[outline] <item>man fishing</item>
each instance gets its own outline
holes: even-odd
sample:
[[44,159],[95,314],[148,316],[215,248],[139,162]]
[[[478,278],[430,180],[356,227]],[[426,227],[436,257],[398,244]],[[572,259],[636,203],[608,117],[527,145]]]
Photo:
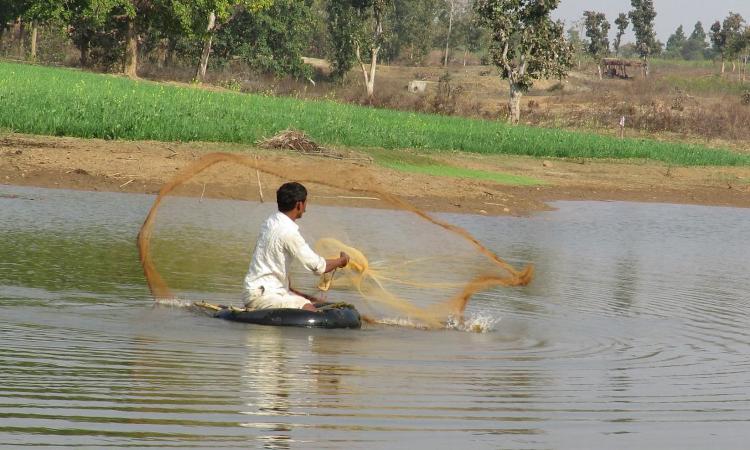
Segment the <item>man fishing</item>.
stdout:
[[301,183],[289,182],[282,185],[277,191],[277,199],[278,211],[273,214],[263,223],[244,282],[244,292],[243,299],[247,309],[291,308],[317,311],[313,302],[318,300],[290,288],[288,272],[291,263],[295,258],[307,269],[319,275],[344,267],[349,263],[349,256],[342,251],[339,258],[325,259],[314,252],[301,235],[296,221],[301,218],[306,210],[307,198],[307,190]]

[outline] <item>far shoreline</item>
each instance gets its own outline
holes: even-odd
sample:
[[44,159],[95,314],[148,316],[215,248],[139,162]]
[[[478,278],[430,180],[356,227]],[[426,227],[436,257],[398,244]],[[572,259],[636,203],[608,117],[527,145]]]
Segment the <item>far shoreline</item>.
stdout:
[[[379,190],[388,187],[387,192],[405,199],[424,211],[523,216],[551,209],[550,202],[562,200],[611,201],[688,204],[750,208],[750,167],[677,167],[651,162],[545,159],[517,156],[485,156],[473,154],[429,153],[430,160],[453,167],[509,174],[541,180],[540,186],[512,186],[491,181],[414,173],[387,168],[377,164],[361,150],[337,149],[355,157],[340,159],[323,158],[289,151],[265,150],[247,146],[213,143],[176,143],[145,141],[114,141],[17,134],[12,133],[0,138],[0,184],[82,190],[154,194],[183,167],[209,153],[226,152],[252,155],[302,178],[311,173],[324,184],[328,180],[351,180],[353,189],[350,194],[339,192],[334,195],[318,192],[320,204],[379,207],[376,202],[354,198],[371,189]],[[207,197],[245,199],[255,177],[242,170],[229,168],[220,178],[227,178],[207,193],[188,189],[183,195],[203,195]],[[265,181],[266,201],[272,192],[273,179]]]

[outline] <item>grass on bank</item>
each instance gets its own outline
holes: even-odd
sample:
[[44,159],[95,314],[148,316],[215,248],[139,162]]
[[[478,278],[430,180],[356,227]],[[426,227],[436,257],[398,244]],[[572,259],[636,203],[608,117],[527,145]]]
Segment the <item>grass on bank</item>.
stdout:
[[542,157],[648,159],[679,165],[750,165],[750,156],[696,145],[631,139],[619,139],[587,133],[509,125],[500,122],[395,111],[322,101],[311,101],[179,87],[72,70],[0,62],[0,127],[7,127],[17,132],[90,138],[173,141],[206,141],[250,144],[288,128],[301,129],[321,144],[364,148],[453,150],[490,154],[510,154]]
[[723,77],[718,74],[700,77],[686,78],[684,77],[670,76],[664,78],[664,81],[669,87],[681,89],[685,91],[706,94],[721,94],[738,95],[746,92],[750,92],[750,85],[738,82],[734,73]]
[[436,176],[490,181],[501,184],[519,186],[531,186],[545,184],[541,181],[530,177],[513,175],[499,172],[480,170],[453,166],[441,163],[429,157],[408,152],[396,152],[373,149],[368,152],[378,164],[387,167],[404,172],[425,174]]

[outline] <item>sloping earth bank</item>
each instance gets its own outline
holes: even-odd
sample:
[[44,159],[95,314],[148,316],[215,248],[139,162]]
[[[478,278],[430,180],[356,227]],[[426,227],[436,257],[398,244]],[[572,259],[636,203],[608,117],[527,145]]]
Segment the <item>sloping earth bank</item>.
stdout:
[[[750,207],[750,167],[674,167],[648,162],[550,160],[505,156],[483,156],[463,153],[430,155],[436,162],[460,167],[532,177],[545,184],[531,187],[507,186],[487,181],[441,177],[402,172],[376,165],[364,152],[336,149],[347,157],[341,160],[286,151],[263,150],[253,147],[205,143],[177,143],[110,141],[11,134],[0,136],[0,184],[102,191],[157,193],[161,186],[189,163],[208,153],[224,151],[255,155],[262,160],[302,179],[308,178],[305,174],[315,174],[315,179],[338,183],[350,179],[351,186],[361,189],[386,190],[409,200],[416,206],[426,210],[486,214],[524,215],[549,208],[548,202],[556,200],[617,200]],[[245,198],[256,175],[244,167],[228,167],[221,173],[219,185],[208,192],[192,190],[192,194],[224,198]],[[318,202],[374,206],[372,200],[345,198],[339,195],[326,196],[319,192]],[[279,181],[265,176],[266,197],[272,194]],[[362,197],[361,191],[350,196]]]

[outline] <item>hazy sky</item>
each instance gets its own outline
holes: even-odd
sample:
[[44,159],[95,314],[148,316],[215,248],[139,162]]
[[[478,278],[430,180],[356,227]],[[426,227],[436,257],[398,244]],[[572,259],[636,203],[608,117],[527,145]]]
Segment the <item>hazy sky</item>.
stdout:
[[[655,27],[658,39],[665,43],[670,35],[682,24],[686,35],[690,35],[696,22],[701,20],[707,33],[712,23],[726,17],[729,11],[740,13],[746,20],[750,20],[750,0],[654,0],[656,12]],[[615,30],[614,20],[620,12],[626,13],[632,8],[630,0],[561,0],[560,6],[554,14],[555,18],[564,20],[566,24],[566,29],[575,21],[581,18],[585,10],[592,10],[604,12],[612,26],[611,30]],[[632,24],[623,40],[628,41],[634,41]]]

